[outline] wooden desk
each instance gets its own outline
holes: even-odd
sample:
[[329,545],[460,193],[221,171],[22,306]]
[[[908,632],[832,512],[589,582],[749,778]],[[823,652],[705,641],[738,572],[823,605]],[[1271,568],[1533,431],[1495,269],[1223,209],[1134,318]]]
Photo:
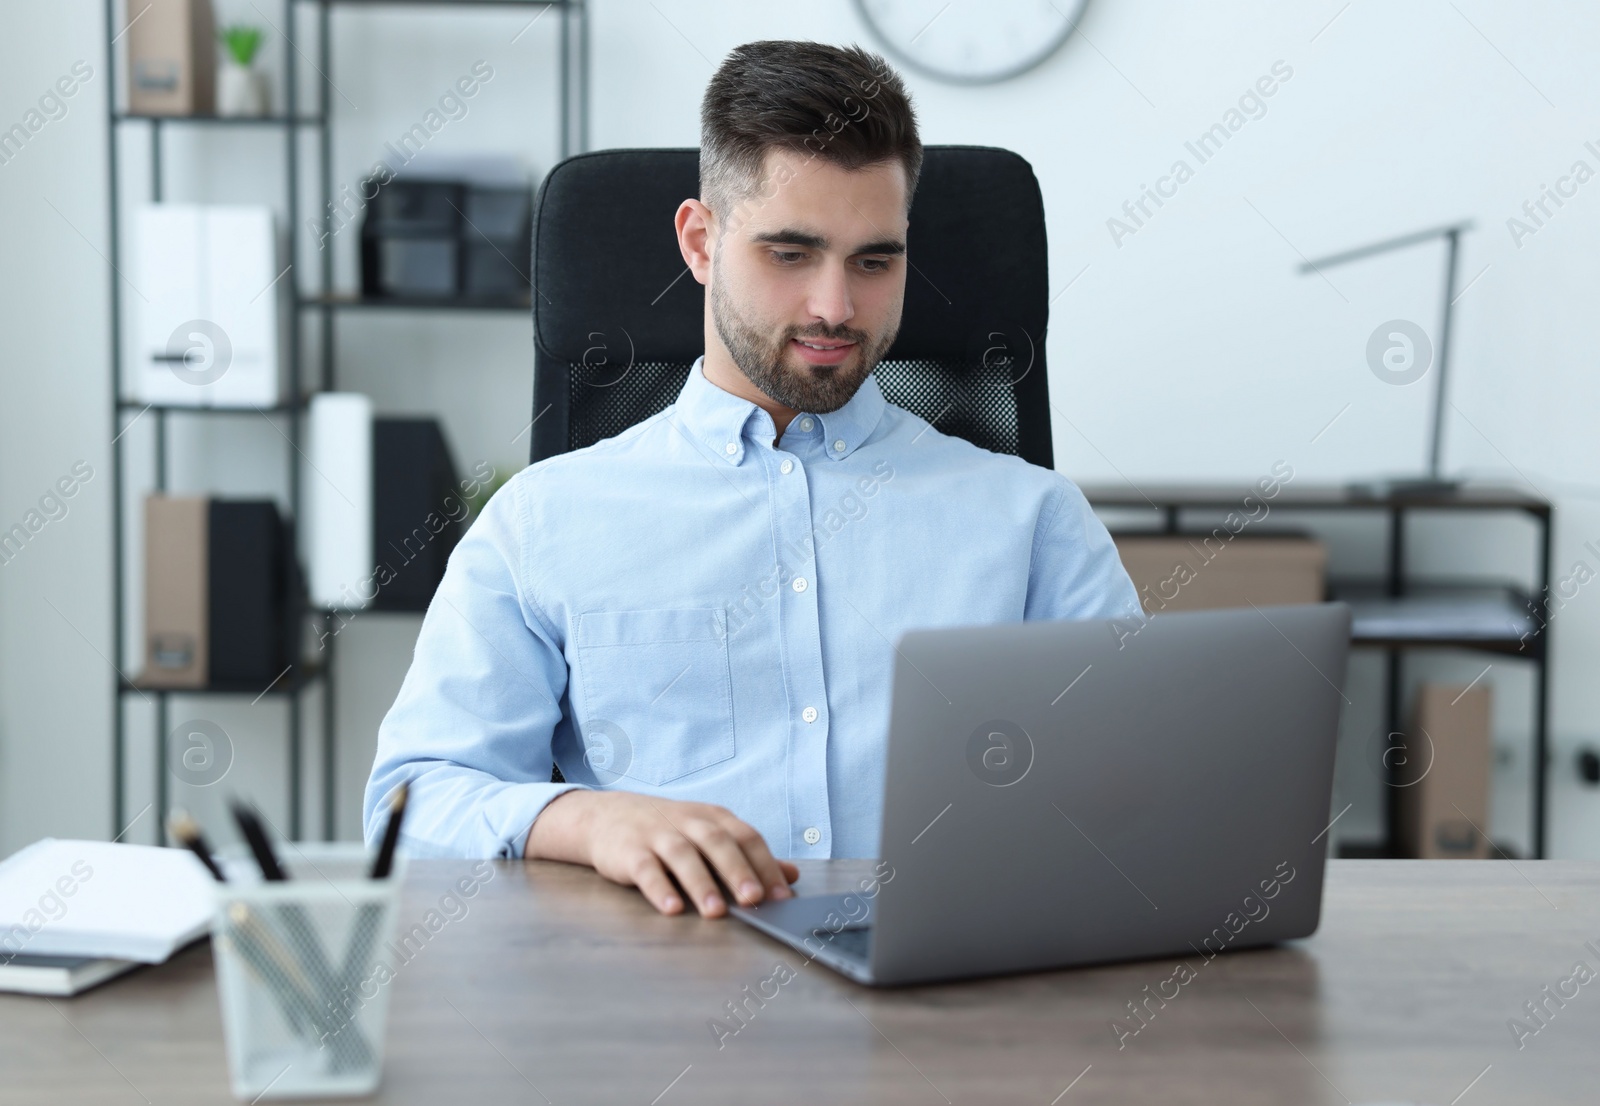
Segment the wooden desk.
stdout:
[[[1331,862],[1321,931],[1287,947],[1192,961],[1194,977],[1121,1049],[1110,1023],[1174,972],[1171,960],[897,991],[876,992],[856,986],[734,921],[660,917],[637,895],[582,869],[551,863],[498,862],[463,912],[443,900],[469,863],[413,862],[401,917],[404,929],[438,908],[443,924],[399,971],[392,985],[383,1103],[705,1104],[710,1103],[1010,1103],[1065,1106],[1135,1102],[1292,1104],[1399,1101],[1467,1105],[1595,1102],[1600,1086],[1600,976],[1517,1047],[1506,1022],[1571,974],[1577,960],[1599,970],[1600,902],[1600,863],[1339,861]],[[0,1103],[140,1104],[229,1102],[209,947],[203,942],[173,959],[67,1001],[0,995]],[[720,1048],[710,1022],[768,978],[781,961],[795,972]],[[802,890],[849,889],[871,866],[866,861],[802,862]]]

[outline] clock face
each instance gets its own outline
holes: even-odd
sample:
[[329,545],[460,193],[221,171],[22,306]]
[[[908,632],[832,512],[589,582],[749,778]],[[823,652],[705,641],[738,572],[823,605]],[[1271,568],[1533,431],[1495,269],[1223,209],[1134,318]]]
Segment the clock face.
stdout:
[[861,13],[894,58],[933,77],[959,83],[992,83],[1013,77],[1038,65],[1063,44],[1076,25],[1088,0],[855,0]]

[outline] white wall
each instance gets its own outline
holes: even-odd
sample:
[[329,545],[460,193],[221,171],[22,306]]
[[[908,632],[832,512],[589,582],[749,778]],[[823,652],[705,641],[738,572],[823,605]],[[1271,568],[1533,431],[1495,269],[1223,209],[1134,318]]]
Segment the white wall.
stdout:
[[0,853],[40,836],[109,836],[111,667],[109,442],[113,435],[106,380],[109,288],[106,252],[104,69],[101,58],[99,4],[81,2],[58,5],[7,5],[0,17],[0,128],[10,129],[80,60],[88,61],[94,76],[67,102],[67,115],[47,123],[0,172],[0,444],[0,525],[9,530],[81,459],[95,476],[68,501],[68,514],[48,523],[13,561],[0,565]]
[[[1451,398],[1445,468],[1487,478],[1526,479],[1557,501],[1557,575],[1600,562],[1583,544],[1600,537],[1588,303],[1594,300],[1600,182],[1583,187],[1535,234],[1515,243],[1505,222],[1580,159],[1600,170],[1582,142],[1600,138],[1589,59],[1600,42],[1600,13],[1573,5],[1416,2],[1370,5],[1091,0],[1082,33],[1033,73],[987,89],[943,85],[907,72],[927,140],[1010,146],[1032,161],[1046,197],[1054,300],[1049,346],[1058,467],[1080,481],[1253,478],[1286,459],[1302,480],[1331,480],[1419,467],[1426,393],[1379,383],[1363,359],[1368,334],[1385,319],[1413,318],[1436,336],[1439,249],[1430,247],[1305,278],[1294,271],[1302,259],[1464,217],[1479,225],[1464,241]],[[11,521],[79,456],[107,476],[105,273],[103,86],[93,83],[0,174],[5,225],[0,275],[5,391],[0,420],[0,518]],[[108,833],[108,680],[108,486],[99,476],[0,578],[0,850],[48,832]],[[537,128],[550,94],[550,26],[507,11],[441,15],[394,8],[338,13],[336,179],[353,181],[472,61],[487,59],[497,72],[467,116],[437,136],[440,149],[519,148],[534,171],[548,169],[555,147]],[[798,37],[873,45],[852,4],[594,0],[592,146],[695,145],[702,84],[728,48],[753,38]],[[383,411],[442,411],[460,465],[520,463],[531,376],[527,319],[368,317],[340,328],[341,385],[371,391]],[[1600,739],[1593,668],[1600,653],[1600,599],[1585,587],[1555,616],[1553,853],[1600,857],[1600,802],[1571,773],[1573,747]],[[371,614],[340,635],[341,831],[350,835],[375,728],[402,674],[417,620]],[[88,57],[103,81],[97,2],[76,0],[1,16],[0,122],[9,125],[75,58]],[[1412,564],[1421,571],[1526,574],[1533,533],[1524,523],[1438,521],[1417,527]],[[1498,661],[1485,679],[1496,688],[1496,736],[1506,755],[1496,792],[1495,835],[1524,842],[1529,680],[1513,661]],[[195,167],[174,190],[211,199],[266,187],[276,150],[259,136],[207,137],[172,153]],[[1376,719],[1377,663],[1358,658],[1336,804],[1357,803],[1339,828],[1358,836],[1376,826],[1380,788],[1358,754]],[[223,488],[273,487],[273,433],[262,425],[249,435],[183,443],[174,476],[199,487],[223,453]],[[249,751],[228,781],[281,804],[279,724],[230,704],[228,727]],[[1214,158],[1201,165],[1184,149],[1280,59],[1294,74]],[[1143,228],[1116,243],[1106,222],[1182,157],[1196,172]],[[1375,529],[1353,525],[1331,535],[1339,557],[1375,564]],[[1468,681],[1493,658],[1439,657],[1415,669]],[[351,242],[337,242],[341,281],[353,281]],[[139,136],[132,135],[129,172],[137,179]]]

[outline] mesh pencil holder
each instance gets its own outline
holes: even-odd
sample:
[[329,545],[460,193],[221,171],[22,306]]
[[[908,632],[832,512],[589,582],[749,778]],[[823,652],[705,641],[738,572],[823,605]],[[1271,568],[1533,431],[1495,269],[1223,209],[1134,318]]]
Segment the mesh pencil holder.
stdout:
[[405,862],[398,856],[389,879],[368,879],[371,856],[360,844],[300,844],[282,849],[288,881],[265,882],[247,861],[232,859],[226,864],[229,883],[216,885],[213,947],[233,1095],[243,1100],[372,1094],[380,1082],[389,985],[393,977],[386,951],[394,933]]

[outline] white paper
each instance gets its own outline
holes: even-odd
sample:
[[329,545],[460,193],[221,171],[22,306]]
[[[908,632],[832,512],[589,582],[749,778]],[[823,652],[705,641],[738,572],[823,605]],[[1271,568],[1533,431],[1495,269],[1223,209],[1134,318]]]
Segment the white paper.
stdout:
[[0,949],[20,953],[109,957],[152,963],[165,961],[172,953],[209,930],[214,906],[214,880],[193,853],[177,848],[46,838],[26,847],[0,863]]

